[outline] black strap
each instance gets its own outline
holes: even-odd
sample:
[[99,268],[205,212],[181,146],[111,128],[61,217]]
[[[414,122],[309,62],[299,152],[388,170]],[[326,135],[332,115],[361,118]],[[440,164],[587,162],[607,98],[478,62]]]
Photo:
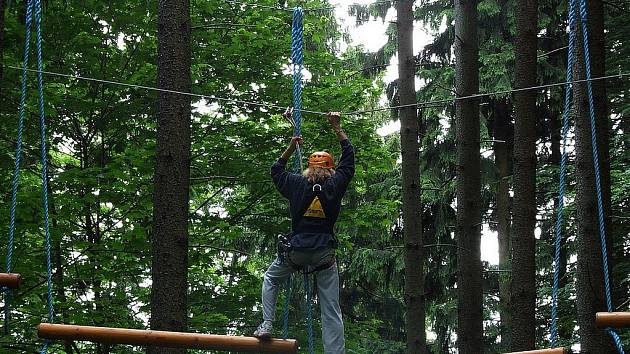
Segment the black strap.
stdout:
[[314,273],[325,270],[333,266],[336,262],[336,258],[334,257],[332,257],[330,261],[320,265],[312,270],[304,273],[308,275],[309,274]]
[[319,272],[327,269],[333,266],[336,262],[336,257],[331,257],[331,259],[327,262],[320,265],[309,271],[306,271],[304,266],[301,266],[296,264],[292,261],[290,257],[286,257],[286,260],[291,267],[295,270],[297,271],[301,271],[306,275]]

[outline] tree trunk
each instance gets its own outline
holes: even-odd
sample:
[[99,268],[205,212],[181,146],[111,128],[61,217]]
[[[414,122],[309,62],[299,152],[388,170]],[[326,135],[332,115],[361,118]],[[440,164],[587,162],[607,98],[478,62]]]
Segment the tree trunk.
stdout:
[[[596,328],[594,323],[596,311],[606,311],[606,302],[599,230],[594,168],[592,148],[590,119],[586,83],[581,83],[574,86],[574,99],[576,127],[575,132],[576,173],[577,245],[577,277],[576,281],[577,307],[577,322],[581,344],[581,352],[590,354],[597,353],[611,353],[615,351],[612,340],[603,329]],[[580,80],[585,78],[584,55],[581,28],[576,30],[578,39],[575,51],[576,55],[574,68],[574,80]],[[606,116],[596,116],[598,120],[608,119]],[[600,112],[595,104],[596,114]],[[593,59],[596,53],[591,53]]]
[[[514,209],[519,211],[513,215],[512,242],[512,285],[511,290],[512,322],[511,351],[517,351],[534,349],[536,337],[536,321],[535,317],[536,295],[536,286],[535,277],[536,271],[535,252],[536,202],[536,96],[537,90],[515,92],[514,165]],[[517,88],[536,86],[537,38],[537,0],[518,0],[516,8],[516,23],[515,84]]]
[[[494,118],[494,138],[499,141],[494,143],[495,161],[498,178],[496,197],[496,212],[499,250],[499,267],[502,271],[511,269],[511,243],[510,239],[511,219],[510,196],[510,184],[509,179],[512,168],[512,154],[513,130],[510,117],[510,108],[507,102],[500,100],[495,101],[493,114]],[[499,308],[501,324],[500,331],[502,348],[509,348],[511,327],[510,296],[511,273],[499,273],[499,296],[500,304]]]
[[[480,164],[480,135],[478,99],[456,100],[456,145],[457,185],[456,189],[457,203],[457,275],[458,321],[457,341],[460,354],[483,352],[482,317],[482,280],[480,252],[481,204]],[[455,46],[456,68],[455,82],[457,95],[461,97],[477,93],[479,88],[477,20],[477,1],[455,0]]]
[[[155,330],[182,331],[187,330],[187,289],[189,186],[191,135],[191,103],[189,97],[161,92],[158,95],[158,119],[153,201],[152,270],[151,313],[151,328]],[[157,86],[162,89],[191,92],[191,57],[189,0],[158,0],[158,61]],[[185,353],[184,349],[149,348],[148,353]]]
[[[405,289],[407,354],[428,353],[426,345],[424,296],[422,221],[421,212],[421,192],[419,158],[419,126],[417,116],[417,109],[414,105],[400,109],[400,126],[402,166],[402,199],[403,227],[405,247]],[[398,83],[400,104],[404,105],[416,103],[415,79],[415,64],[413,52],[413,0],[403,0],[397,2],[399,77]]]

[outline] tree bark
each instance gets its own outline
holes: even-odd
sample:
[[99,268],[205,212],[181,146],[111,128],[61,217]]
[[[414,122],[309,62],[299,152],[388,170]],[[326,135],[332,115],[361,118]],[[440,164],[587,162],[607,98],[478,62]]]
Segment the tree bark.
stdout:
[[[456,189],[457,203],[457,276],[458,320],[457,343],[460,354],[483,352],[482,317],[482,279],[480,253],[481,203],[480,164],[480,137],[479,106],[478,99],[456,100],[456,145],[457,185]],[[460,97],[478,93],[479,86],[477,16],[477,1],[455,0],[455,55],[456,59],[455,78],[456,93]]]
[[[189,187],[191,135],[191,100],[186,96],[159,92],[157,109],[158,115],[153,204],[152,270],[151,311],[151,328],[155,330],[185,331],[187,327],[187,290]],[[162,89],[191,92],[190,0],[158,0],[158,61],[157,86]],[[183,349],[149,348],[148,353],[185,353]]]
[[[604,330],[594,327],[595,313],[599,311],[606,311],[606,302],[599,229],[594,167],[591,137],[591,128],[586,83],[581,83],[574,86],[574,99],[576,127],[575,132],[576,173],[577,245],[577,277],[576,281],[577,305],[577,319],[582,353],[611,353],[615,351],[612,340]],[[575,49],[576,57],[574,68],[574,80],[580,80],[585,78],[585,67],[581,28],[576,29],[578,41]],[[607,120],[608,116],[602,114],[602,103],[595,103],[596,120]],[[605,90],[602,98],[601,86],[597,92],[593,82],[593,91],[595,102],[605,99]],[[608,134],[607,130],[597,133],[599,152],[606,148],[600,141],[601,134]],[[603,65],[603,58],[595,58],[597,52],[591,52],[591,59],[602,60],[598,65]],[[596,123],[596,129],[605,126],[601,123]],[[604,182],[602,177],[602,190],[604,198]],[[600,37],[595,42],[603,39],[603,32]],[[591,75],[596,76],[593,70]],[[599,31],[595,29],[590,32]],[[592,44],[589,49],[593,48]]]
[[[535,309],[536,305],[536,287],[535,276],[536,272],[535,251],[536,203],[536,90],[515,92],[514,165],[514,209],[519,211],[513,215],[512,242],[512,283],[511,292],[512,320],[511,351],[517,351],[535,349],[536,329]],[[517,88],[535,86],[537,74],[536,66],[537,56],[537,0],[518,0],[516,8],[516,23],[515,84]]]
[[[510,110],[508,103],[502,100],[495,100],[493,114],[494,122],[494,138],[499,141],[494,143],[495,161],[497,171],[496,210],[499,251],[499,268],[503,270],[511,270],[511,242],[510,237],[511,223],[510,176],[512,169],[512,158],[513,128],[511,123]],[[510,296],[511,273],[499,273],[499,296],[500,304],[499,308],[501,325],[500,330],[502,348],[509,348],[511,329]]]
[[[428,353],[426,346],[424,295],[422,223],[421,210],[421,193],[419,155],[419,128],[416,105],[400,109],[400,129],[402,164],[402,200],[403,228],[405,247],[405,289],[407,352],[409,354]],[[399,77],[398,84],[400,105],[416,104],[415,77],[415,64],[413,52],[413,0],[400,0],[397,4],[398,29],[397,33],[399,66]]]

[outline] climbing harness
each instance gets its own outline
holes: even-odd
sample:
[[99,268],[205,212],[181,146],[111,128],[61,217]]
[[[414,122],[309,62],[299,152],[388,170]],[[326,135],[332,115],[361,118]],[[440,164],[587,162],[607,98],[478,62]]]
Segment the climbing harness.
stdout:
[[[596,138],[595,112],[593,99],[587,23],[586,0],[579,0],[580,21],[583,38],[583,54],[585,67],[587,92],[590,118],[592,152],[595,174],[595,184],[597,196],[598,219],[607,307],[608,313],[613,311],[610,289],[609,273],[606,246],[606,239],[601,188],[598,148]],[[573,91],[573,85],[567,84],[565,90],[565,98],[562,131],[562,151],[560,163],[560,176],[557,215],[555,230],[553,269],[554,273],[552,291],[552,299],[550,335],[551,346],[556,347],[558,339],[558,314],[559,266],[564,204],[567,152],[567,136],[569,128],[569,112],[572,106],[571,102]],[[576,36],[577,26],[577,0],[569,0],[568,20],[569,26],[569,38],[567,68],[567,83],[573,82],[573,76],[574,52],[577,40]],[[612,328],[605,329],[613,339],[619,353],[624,353],[620,338]]]

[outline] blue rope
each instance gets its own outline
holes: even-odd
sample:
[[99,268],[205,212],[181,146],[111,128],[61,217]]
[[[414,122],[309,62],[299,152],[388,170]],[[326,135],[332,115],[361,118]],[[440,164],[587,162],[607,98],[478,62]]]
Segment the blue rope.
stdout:
[[[14,245],[15,224],[17,204],[17,192],[19,179],[21,154],[27,86],[27,71],[30,49],[31,27],[34,11],[35,15],[37,74],[40,131],[41,137],[41,143],[42,185],[42,200],[45,235],[45,248],[47,271],[47,293],[48,319],[49,323],[54,323],[53,302],[51,247],[49,221],[48,198],[46,134],[43,83],[42,37],[41,30],[42,9],[41,0],[28,0],[26,6],[25,43],[21,87],[21,96],[19,106],[18,131],[15,165],[12,188],[12,199],[6,267],[8,274],[11,270],[13,249]],[[8,325],[10,311],[8,297],[5,306],[5,331],[8,331]],[[41,354],[47,353],[49,344],[47,339],[41,350]]]
[[[47,273],[47,296],[48,318],[48,323],[54,323],[53,298],[52,272],[51,249],[51,242],[49,222],[48,194],[47,171],[46,125],[45,124],[45,111],[43,87],[43,73],[41,23],[42,11],[41,0],[35,0],[35,18],[37,38],[37,65],[38,69],[37,78],[39,102],[39,111],[41,156],[42,172],[41,170],[42,184],[42,201],[45,236],[45,249]],[[46,340],[43,345],[40,354],[47,354],[50,341]]]
[[[565,90],[565,98],[563,115],[562,138],[562,151],[560,163],[560,176],[557,215],[555,231],[555,250],[553,267],[554,273],[552,291],[552,296],[550,336],[551,347],[557,347],[558,337],[557,323],[558,321],[558,295],[559,289],[560,255],[564,209],[565,181],[566,176],[567,148],[567,138],[569,127],[569,117],[571,106],[571,101],[573,88],[571,83],[567,83]],[[568,17],[569,27],[569,37],[567,67],[567,82],[573,81],[574,43],[575,43],[576,13],[575,2],[572,0],[569,3]]]
[[[606,239],[600,176],[598,147],[596,136],[596,117],[594,107],[591,78],[591,70],[587,21],[586,0],[580,0],[580,21],[583,37],[584,59],[591,130],[591,139],[597,198],[599,230],[607,307],[609,313],[613,311],[610,287],[609,273],[606,246]],[[562,140],[562,153],[560,165],[560,180],[557,215],[555,244],[554,267],[554,275],[552,293],[551,326],[551,346],[555,347],[558,341],[557,320],[559,269],[560,246],[562,231],[562,222],[564,206],[564,194],[566,171],[566,144],[569,122],[569,112],[571,108],[572,86],[567,84],[565,94],[565,103],[563,115]],[[569,29],[569,38],[567,68],[567,82],[573,81],[574,50],[576,43],[575,31],[577,30],[576,19],[577,15],[576,0],[569,0],[569,11],[568,15]],[[612,328],[605,329],[613,339],[619,353],[624,354],[620,338]]]
[[308,346],[308,353],[313,354],[314,352],[314,345],[313,322],[312,307],[311,290],[310,285],[308,277],[308,273],[305,268],[303,276],[304,285],[304,289],[306,294],[306,302],[307,324]]
[[[295,124],[293,136],[301,136],[302,108],[302,102],[301,98],[302,92],[302,77],[303,55],[303,10],[298,7],[293,10],[292,36],[291,57],[293,68],[293,109],[294,107],[293,117]],[[287,280],[285,291],[285,297],[283,313],[283,338],[288,338],[289,316],[289,309],[291,290],[291,276]],[[293,167],[295,172],[299,172],[303,169],[302,162],[302,156],[299,144],[296,147],[296,153]]]
[[[596,136],[596,120],[592,88],[591,75],[591,69],[589,47],[589,41],[587,25],[587,11],[586,0],[580,0],[580,15],[583,38],[584,55],[588,102],[589,108],[591,132],[591,140],[593,160],[595,175],[595,184],[597,196],[598,219],[602,259],[607,309],[611,313],[614,309],[612,303],[609,274],[607,253],[605,225],[604,216],[601,185],[598,146]],[[613,329],[609,328],[606,330],[612,336],[615,341],[618,352],[622,354],[624,353],[621,343]],[[602,119],[607,119],[603,116]]]
[[45,111],[43,85],[43,73],[41,24],[42,11],[41,0],[35,0],[35,17],[37,37],[37,61],[38,71],[37,75],[39,102],[39,114],[41,143],[41,159],[42,169],[41,173],[42,179],[42,193],[43,213],[45,233],[45,248],[47,272],[47,293],[48,319],[49,323],[54,323],[52,272],[51,249],[51,240],[49,222],[48,193],[47,172],[46,124],[45,123]]
[[[291,58],[293,69],[293,118],[295,122],[294,136],[301,136],[302,114],[302,79],[303,57],[303,10],[298,7],[293,10],[292,37],[292,47]],[[299,144],[296,149],[296,156],[294,162],[294,170],[302,169],[302,156]]]
[[[17,139],[14,170],[12,185],[12,196],[10,214],[10,220],[6,264],[6,272],[10,273],[12,269],[12,260],[14,245],[15,226],[17,203],[17,194],[19,182],[23,131],[25,111],[25,104],[27,88],[27,68],[29,60],[32,14],[32,0],[28,0],[26,8],[25,29],[25,43],[22,70],[21,83],[21,93],[19,107],[17,134]],[[4,332],[8,334],[9,329],[10,311],[10,297],[11,293],[9,289],[5,287],[4,326]]]
[[289,309],[291,293],[291,276],[289,276],[286,282],[285,287],[284,312],[283,310],[283,339],[288,339],[289,333]]
[[[608,312],[613,312],[612,302],[610,292],[609,276],[607,259],[605,231],[602,198],[601,189],[598,147],[596,137],[596,127],[594,106],[592,88],[592,83],[587,80],[587,91],[591,129],[591,138],[593,159],[595,174],[595,180],[597,196],[598,217],[599,229],[601,240],[605,285]],[[591,74],[588,33],[587,30],[586,7],[585,0],[580,0],[580,10],[583,40],[586,79],[591,80]]]

